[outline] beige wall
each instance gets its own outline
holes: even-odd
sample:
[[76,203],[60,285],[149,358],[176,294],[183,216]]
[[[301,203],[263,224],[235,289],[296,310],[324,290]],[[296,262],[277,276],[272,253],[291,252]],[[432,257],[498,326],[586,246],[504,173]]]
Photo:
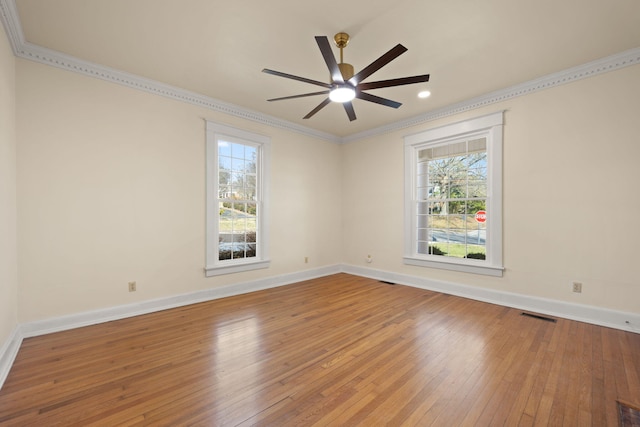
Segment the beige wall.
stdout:
[[18,291],[17,272],[16,215],[16,143],[15,120],[15,60],[4,31],[0,31],[0,349],[17,325],[17,295]]
[[[640,108],[640,66],[629,67],[426,124],[340,146],[24,60],[16,60],[17,121],[19,321],[26,322],[190,292],[341,263],[486,288],[637,313],[640,288],[633,267],[636,250],[635,214],[640,210],[640,200],[635,195],[635,183],[640,182],[637,112]],[[403,135],[505,109],[504,153],[504,278],[496,278],[403,265]],[[271,269],[209,278],[204,278],[204,117],[272,137]],[[571,294],[571,281],[583,281],[583,294]],[[137,280],[138,292],[127,293],[127,281]],[[367,254],[373,255],[374,263],[365,264]],[[1,197],[12,198],[11,187]]]
[[[341,203],[340,149],[339,145],[217,113],[201,108],[21,59],[17,63],[18,198],[19,214],[19,319],[25,322],[186,293],[339,263],[342,257],[340,246]],[[204,278],[205,242],[205,127],[203,117],[272,137],[270,241],[271,269],[209,278]],[[126,282],[136,280],[138,291],[129,294]]]
[[[637,65],[539,92],[393,133],[351,143],[343,147],[344,180],[343,199],[344,262],[352,265],[510,292],[631,312],[640,313],[640,284],[636,271],[639,237],[637,216],[640,210],[637,188],[640,181],[640,66]],[[505,275],[502,279],[403,265],[403,135],[505,109],[504,144],[503,229]],[[583,294],[571,293],[572,281],[583,282]],[[367,254],[373,255],[373,264],[365,264]]]

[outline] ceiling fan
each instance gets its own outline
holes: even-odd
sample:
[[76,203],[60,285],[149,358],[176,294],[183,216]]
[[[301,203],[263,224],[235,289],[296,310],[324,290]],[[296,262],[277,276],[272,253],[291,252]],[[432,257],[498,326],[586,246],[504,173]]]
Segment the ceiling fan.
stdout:
[[331,84],[264,68],[262,72],[323,87],[327,90],[277,98],[269,99],[267,101],[276,101],[321,95],[329,95],[321,103],[306,115],[303,119],[309,119],[332,101],[343,104],[350,121],[356,120],[356,115],[351,101],[355,98],[394,108],[401,107],[401,103],[363,92],[369,90],[425,82],[429,82],[429,74],[366,83],[362,81],[409,49],[399,44],[358,72],[354,74],[354,67],[350,64],[343,62],[343,50],[349,42],[349,35],[342,32],[334,35],[334,40],[340,51],[340,63],[337,63],[328,40],[327,36],[316,36],[315,39],[322,54],[331,76]]

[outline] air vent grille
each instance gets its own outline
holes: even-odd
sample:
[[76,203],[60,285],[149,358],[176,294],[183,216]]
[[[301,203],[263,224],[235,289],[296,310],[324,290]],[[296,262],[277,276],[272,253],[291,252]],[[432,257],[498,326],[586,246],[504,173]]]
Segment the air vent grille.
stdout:
[[521,315],[546,321],[549,322],[556,323],[557,320],[553,318],[548,317],[541,315],[524,312],[522,312]]

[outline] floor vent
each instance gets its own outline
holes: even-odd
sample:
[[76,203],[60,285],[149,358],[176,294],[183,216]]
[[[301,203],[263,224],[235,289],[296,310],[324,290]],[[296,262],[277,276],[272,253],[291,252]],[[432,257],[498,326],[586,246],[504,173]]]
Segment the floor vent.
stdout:
[[535,318],[541,320],[547,321],[549,322],[556,323],[557,320],[552,318],[540,315],[538,315],[530,313],[522,312],[521,315],[524,316]]
[[382,283],[390,285],[394,285],[397,283],[381,280],[380,279],[380,283]]
[[629,427],[640,426],[640,408],[632,406],[617,400],[619,419],[620,423],[618,424],[622,427]]

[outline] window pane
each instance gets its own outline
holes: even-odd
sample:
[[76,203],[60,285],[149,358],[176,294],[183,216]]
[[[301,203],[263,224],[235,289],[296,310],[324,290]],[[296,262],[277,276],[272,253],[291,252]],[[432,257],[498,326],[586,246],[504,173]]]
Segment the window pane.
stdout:
[[218,214],[219,232],[218,260],[229,260],[256,256],[257,248],[257,204],[245,201],[257,201],[257,148],[237,143],[219,142],[218,147],[219,170],[218,175],[219,198],[227,201],[221,201]]
[[231,169],[231,157],[223,156],[224,155],[219,155],[218,162],[219,160],[219,167],[221,170],[225,170],[230,171]]
[[451,201],[449,202],[448,203],[448,208],[447,213],[450,214],[455,214],[459,215],[466,214],[466,201]]
[[227,185],[219,185],[219,198],[222,199],[230,198],[231,196],[231,186]]
[[486,223],[476,221],[476,212],[486,210],[487,176],[486,137],[472,140],[464,140],[418,151],[418,157],[416,181],[417,200],[428,200],[429,204],[417,203],[417,253],[452,257],[484,259],[486,252]]
[[256,196],[257,196],[256,192],[256,188],[255,186],[251,186],[250,183],[246,183],[245,187],[244,188],[243,199],[248,200],[256,200]]
[[420,228],[428,228],[429,226],[428,220],[429,216],[425,215],[419,215],[417,218],[417,227]]
[[464,177],[459,177],[458,179],[454,179],[450,180],[449,187],[449,198],[467,198],[467,185],[466,176]]
[[453,232],[460,233],[466,233],[466,215],[449,215],[448,220],[449,230]]
[[418,241],[428,241],[429,234],[427,228],[418,228]]
[[225,156],[230,157],[231,155],[231,143],[224,141],[220,140],[218,143],[218,155],[221,156]]
[[470,198],[485,198],[487,195],[487,184],[485,180],[480,180],[470,179],[468,183],[468,192],[467,196]]
[[244,156],[245,150],[245,146],[241,144],[233,143],[231,145],[231,156],[234,158],[240,159],[244,159],[245,155]]
[[250,172],[254,172],[255,174],[256,169],[257,155],[257,151],[255,147],[246,146],[245,151],[245,159],[247,162],[247,171]]
[[446,210],[443,211],[443,207],[446,206],[446,202],[431,202],[433,203],[429,203],[429,213],[433,215],[444,213],[446,213]]
[[231,174],[230,170],[226,169],[220,169],[218,176],[218,182],[223,185],[228,184],[231,182]]
[[256,244],[254,243],[251,243],[247,244],[247,250],[246,254],[247,258],[256,257]]
[[424,202],[421,202],[417,203],[417,211],[418,215],[424,215],[429,213],[429,204]]
[[244,170],[244,159],[232,158],[231,161],[231,168],[235,175],[243,172]]
[[468,211],[470,215],[474,215],[479,211],[486,211],[486,199],[480,199],[476,200],[471,200],[467,202],[468,207]]

